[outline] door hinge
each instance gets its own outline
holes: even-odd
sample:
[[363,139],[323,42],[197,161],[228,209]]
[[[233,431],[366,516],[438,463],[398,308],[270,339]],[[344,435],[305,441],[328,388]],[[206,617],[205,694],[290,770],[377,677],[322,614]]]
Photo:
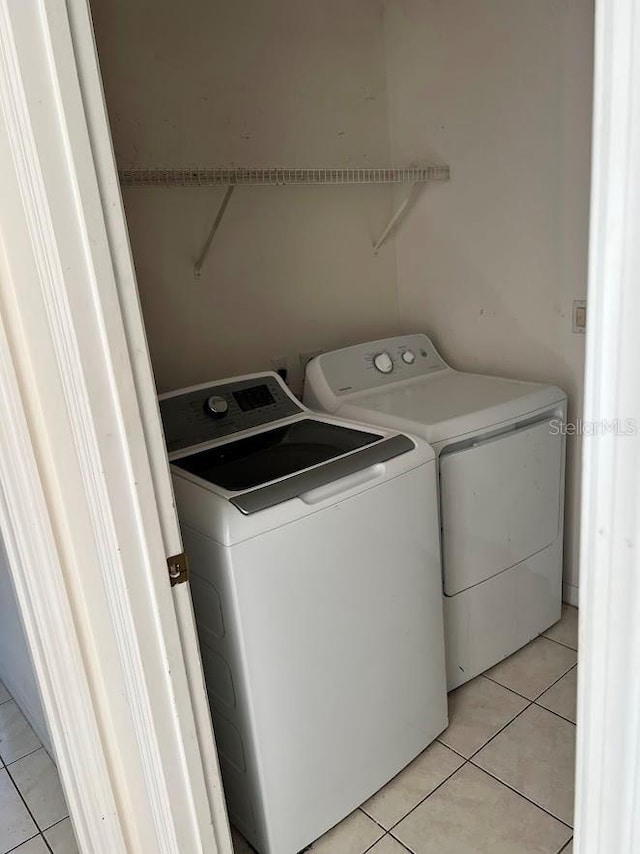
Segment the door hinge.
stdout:
[[185,553],[181,553],[170,557],[167,560],[171,587],[172,586],[188,581],[188,561]]

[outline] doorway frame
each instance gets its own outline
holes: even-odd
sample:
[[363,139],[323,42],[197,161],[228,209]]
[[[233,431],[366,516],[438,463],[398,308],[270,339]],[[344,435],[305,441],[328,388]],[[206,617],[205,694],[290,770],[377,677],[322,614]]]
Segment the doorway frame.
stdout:
[[[0,100],[15,181],[14,194],[2,190],[0,225],[0,396],[5,416],[0,425],[0,522],[60,770],[81,850],[107,854],[144,851],[143,842],[132,828],[132,812],[156,841],[161,852],[232,852],[199,667],[186,653],[195,638],[186,595],[176,599],[163,587],[159,565],[179,544],[174,512],[167,502],[168,469],[157,450],[160,427],[110,139],[86,0],[0,0]],[[640,848],[640,685],[634,677],[640,667],[640,565],[637,530],[640,526],[640,456],[637,442],[614,432],[584,441],[583,466],[575,852],[631,854]],[[588,322],[584,423],[640,417],[640,339],[634,326],[640,295],[640,0],[598,0],[596,10],[595,78]],[[59,385],[75,395],[75,418],[118,409],[118,444],[106,455],[104,434],[94,436],[84,455],[65,450],[64,465],[85,474],[83,500],[94,507],[93,523],[108,517],[117,520],[98,557],[98,574],[87,578],[69,571],[91,531],[65,526],[65,509],[79,499],[71,484],[58,477],[46,452],[56,444],[50,411],[36,404],[52,401],[47,382]],[[99,602],[99,580],[104,586],[104,606],[118,622],[107,594],[123,594],[108,564],[125,534],[143,584],[126,590],[120,603],[130,618],[116,625],[118,665],[143,678],[124,682],[127,701],[145,711],[136,721],[138,754],[125,755],[123,721],[107,691],[96,690],[98,678],[114,691],[123,691],[122,681],[97,663],[115,656],[106,634],[92,634],[84,601]],[[70,251],[50,217],[72,188],[76,204],[67,229],[76,228],[84,256],[76,278],[53,274],[50,262]],[[84,287],[95,296],[103,349],[69,351],[67,335],[83,342],[78,316],[69,309]],[[61,143],[67,159],[57,177],[43,161],[51,141]],[[127,772],[139,776],[140,764],[147,766],[146,787],[128,804]],[[129,501],[137,495],[139,515],[130,527],[118,512],[118,496]],[[28,239],[20,266],[8,239],[20,225]],[[46,287],[67,320],[41,314]],[[149,738],[143,727],[162,732],[168,718],[176,722],[176,738]],[[144,677],[163,661],[164,677],[153,695]],[[47,341],[25,340],[23,332],[40,319]],[[158,633],[142,635],[152,609]],[[70,417],[69,396],[60,398],[60,417]],[[182,660],[184,676],[171,671],[170,663]],[[143,657],[127,661],[127,643]],[[39,102],[38,92],[54,92],[53,101]],[[100,470],[91,467],[91,452],[104,463]],[[105,368],[114,382],[102,387]],[[181,783],[169,788],[170,770]],[[164,785],[151,784],[156,772]]]
[[589,314],[586,343],[584,425],[615,425],[611,430],[584,436],[580,586],[578,708],[574,852],[581,854],[632,854],[640,849],[640,588],[640,340],[635,322],[640,306],[640,52],[640,2],[636,0],[597,0],[596,9],[591,207],[588,298]]

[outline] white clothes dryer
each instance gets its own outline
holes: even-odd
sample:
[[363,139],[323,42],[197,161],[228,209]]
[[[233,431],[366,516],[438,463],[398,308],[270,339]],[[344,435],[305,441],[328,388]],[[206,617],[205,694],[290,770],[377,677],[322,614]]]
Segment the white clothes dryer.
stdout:
[[367,799],[421,752],[447,725],[443,619],[434,453],[427,443],[388,430],[354,425],[335,417],[311,413],[296,400],[276,374],[266,373],[205,384],[162,395],[160,405],[185,548],[190,564],[192,595],[207,687],[230,819],[261,854],[296,854]]
[[411,433],[428,441],[436,451],[438,467],[448,689],[455,688],[505,658],[561,618],[564,497],[566,395],[558,387],[457,371],[444,362],[427,335],[413,334],[366,343],[322,354],[307,365],[304,400],[310,406],[355,420]]

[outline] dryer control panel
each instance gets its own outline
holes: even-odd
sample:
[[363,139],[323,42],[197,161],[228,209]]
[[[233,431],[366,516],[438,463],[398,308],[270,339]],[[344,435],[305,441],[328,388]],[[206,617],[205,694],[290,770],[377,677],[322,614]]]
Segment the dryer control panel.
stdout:
[[322,354],[309,364],[308,371],[322,376],[336,396],[343,396],[383,386],[400,381],[418,377],[449,368],[439,355],[430,339],[425,334],[413,334],[374,341]]
[[175,452],[298,414],[304,410],[292,395],[277,375],[268,373],[192,387],[160,396],[159,400],[168,453]]

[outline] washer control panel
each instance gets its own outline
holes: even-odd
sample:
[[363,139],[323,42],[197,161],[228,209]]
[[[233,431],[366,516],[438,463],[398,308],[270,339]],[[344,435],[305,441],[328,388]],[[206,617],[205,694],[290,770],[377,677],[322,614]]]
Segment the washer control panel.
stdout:
[[313,361],[317,363],[314,369],[322,374],[335,395],[342,396],[357,392],[380,387],[396,382],[428,374],[448,368],[427,336],[422,334],[412,334],[361,344],[320,355]]
[[297,414],[304,411],[279,378],[272,373],[214,383],[160,396],[159,401],[168,453],[175,452]]

